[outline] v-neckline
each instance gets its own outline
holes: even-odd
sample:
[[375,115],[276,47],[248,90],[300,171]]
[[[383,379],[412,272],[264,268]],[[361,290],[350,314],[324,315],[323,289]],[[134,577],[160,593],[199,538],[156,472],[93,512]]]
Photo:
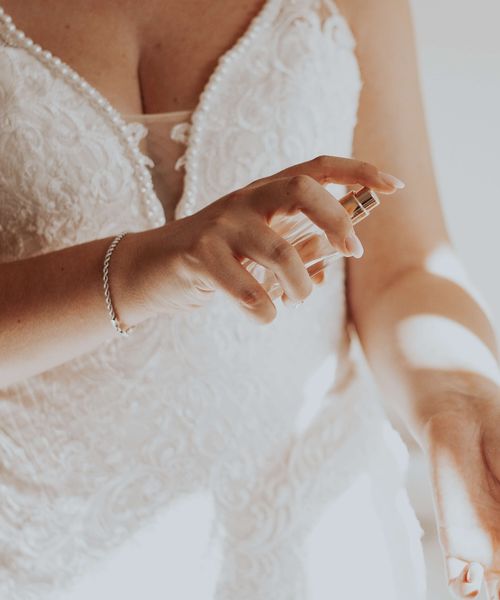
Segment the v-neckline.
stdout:
[[[115,125],[124,133],[127,141],[132,144],[132,154],[139,164],[135,172],[141,171],[140,180],[141,191],[150,195],[145,199],[149,206],[148,215],[153,218],[155,212],[161,209],[162,219],[155,219],[156,226],[162,225],[166,220],[163,205],[152,188],[151,175],[145,164],[152,164],[152,160],[139,149],[139,141],[134,135],[130,136],[130,130],[140,131],[144,126],[140,121],[127,121],[126,114],[117,109],[103,94],[75,69],[47,50],[26,35],[23,30],[19,29],[12,18],[0,5],[0,34],[4,28],[7,41],[12,38],[16,41],[15,47],[23,47],[39,62],[50,64],[66,82],[79,83],[77,91],[87,99],[88,105],[96,110],[100,107],[105,118],[109,120],[112,130]],[[241,50],[248,46],[252,38],[255,39],[261,23],[265,23],[266,17],[281,0],[265,0],[258,12],[250,21],[243,33],[229,49],[220,55],[199,96],[197,103],[190,116],[191,125],[186,145],[182,194],[175,209],[174,219],[176,220],[188,215],[195,207],[195,201],[197,177],[195,172],[197,148],[204,115],[207,111],[207,103],[216,85],[220,85],[224,73],[235,55],[241,54]],[[92,103],[91,98],[95,100],[96,104]]]

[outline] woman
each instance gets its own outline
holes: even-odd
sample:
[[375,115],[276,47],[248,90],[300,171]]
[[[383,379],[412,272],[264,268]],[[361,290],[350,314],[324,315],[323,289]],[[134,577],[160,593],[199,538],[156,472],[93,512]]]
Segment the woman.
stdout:
[[[424,588],[419,527],[404,495],[403,481],[385,437],[388,422],[366,391],[349,354],[349,326],[355,330],[384,396],[393,399],[432,467],[438,523],[450,587],[461,597],[476,595],[484,572],[491,597],[498,597],[499,558],[500,460],[498,453],[499,393],[495,341],[490,323],[473,296],[435,265],[436,252],[452,255],[436,189],[419,90],[410,11],[406,2],[271,0],[258,2],[152,1],[145,7],[116,0],[104,2],[2,2],[0,62],[1,284],[0,348],[2,484],[2,596],[16,599],[56,597],[80,574],[173,503],[201,491],[208,493],[214,508],[212,528],[222,559],[213,598],[327,598],[335,594],[335,579],[313,580],[305,558],[308,537],[338,497],[363,472],[371,476],[372,502],[382,522],[392,563],[382,575],[387,596],[423,598]],[[305,212],[345,256],[312,280],[304,266],[305,257],[267,226],[273,216],[296,213]],[[134,115],[176,116],[180,108],[191,117],[171,130],[187,146],[161,195],[151,179],[146,130]],[[332,198],[360,184],[390,195],[405,185],[386,171],[396,172],[407,184],[358,227],[356,239],[348,215]],[[274,270],[284,288],[283,302],[303,302],[296,311],[275,304],[240,263],[246,256]],[[306,424],[297,425],[309,384],[333,356],[338,367],[320,406]],[[334,543],[333,527],[323,537]]]

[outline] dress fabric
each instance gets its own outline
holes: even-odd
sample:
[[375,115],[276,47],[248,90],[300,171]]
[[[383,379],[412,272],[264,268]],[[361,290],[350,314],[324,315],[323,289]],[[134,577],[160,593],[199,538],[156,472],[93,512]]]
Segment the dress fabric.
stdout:
[[[405,491],[407,448],[389,423],[359,360],[353,356],[345,304],[345,258],[328,265],[325,279],[297,310],[277,303],[277,319],[261,327],[247,317],[226,294],[217,291],[204,308],[148,319],[126,339],[118,336],[89,353],[0,390],[0,597],[12,600],[68,599],[78,581],[173,506],[180,506],[200,494],[211,504],[207,554],[218,549],[213,588],[196,597],[205,600],[322,600],[337,598],[339,560],[356,539],[352,560],[360,576],[342,597],[354,600],[356,587],[369,573],[372,598],[424,600],[425,576],[421,543],[422,530]],[[3,12],[0,25],[0,261],[13,261],[126,231],[138,231],[162,225],[166,216],[150,176],[154,161],[139,148],[148,128],[140,122],[129,122],[75,71],[25,36]],[[361,83],[352,31],[332,0],[268,0],[238,42],[222,56],[189,120],[172,128],[172,136],[186,147],[179,164],[184,168],[183,190],[173,217],[185,218],[235,188],[321,154],[350,157]],[[348,539],[339,539],[335,519],[342,499],[364,481],[357,493],[370,518],[379,533],[353,526]],[[165,588],[158,591],[158,598],[193,598],[168,586],[178,567],[174,557],[165,562]],[[331,183],[326,188],[339,198],[347,188]],[[187,532],[195,521],[188,514],[178,525]],[[193,559],[190,571],[195,578],[203,567]]]
[[170,222],[175,219],[175,211],[177,203],[182,193],[183,187],[185,155],[184,154],[187,130],[190,126],[189,120],[192,114],[191,110],[169,112],[149,114],[124,114],[123,117],[127,123],[138,123],[143,125],[146,129],[145,137],[140,142],[142,152],[152,159],[154,165],[151,171],[155,193],[162,205],[166,220]]

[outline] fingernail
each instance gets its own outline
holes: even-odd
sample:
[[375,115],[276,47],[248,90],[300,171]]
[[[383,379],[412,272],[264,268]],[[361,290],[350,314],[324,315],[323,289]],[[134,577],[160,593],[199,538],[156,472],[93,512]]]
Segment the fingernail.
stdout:
[[364,249],[359,239],[356,234],[353,232],[345,238],[345,244],[348,251],[356,258],[360,258],[364,253]]
[[476,562],[472,562],[469,567],[466,578],[468,583],[480,583],[483,576],[484,570],[481,564]]
[[406,184],[404,182],[390,174],[381,171],[380,170],[378,174],[380,179],[381,179],[386,183],[400,189],[404,188]]

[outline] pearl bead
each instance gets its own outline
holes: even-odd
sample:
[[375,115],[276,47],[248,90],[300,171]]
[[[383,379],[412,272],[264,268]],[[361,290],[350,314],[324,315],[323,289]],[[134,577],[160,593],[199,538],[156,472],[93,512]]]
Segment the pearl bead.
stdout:
[[17,40],[22,41],[23,46],[28,49],[45,61],[51,62],[54,66],[59,67],[60,73],[78,85],[78,89],[86,92],[90,98],[95,100],[97,105],[103,108],[118,131],[124,135],[129,146],[130,155],[133,162],[132,167],[137,178],[141,183],[139,188],[144,197],[144,202],[147,208],[147,215],[157,226],[161,226],[165,221],[163,212],[158,205],[158,199],[155,192],[150,173],[146,165],[152,163],[150,158],[142,154],[139,148],[133,145],[136,140],[137,134],[127,136],[128,130],[127,124],[122,121],[121,116],[107,100],[100,95],[98,91],[82,78],[59,58],[54,56],[49,50],[45,50],[21,31],[17,30],[10,17],[4,16],[4,11],[0,6],[0,16],[6,25],[6,30],[12,34]]

